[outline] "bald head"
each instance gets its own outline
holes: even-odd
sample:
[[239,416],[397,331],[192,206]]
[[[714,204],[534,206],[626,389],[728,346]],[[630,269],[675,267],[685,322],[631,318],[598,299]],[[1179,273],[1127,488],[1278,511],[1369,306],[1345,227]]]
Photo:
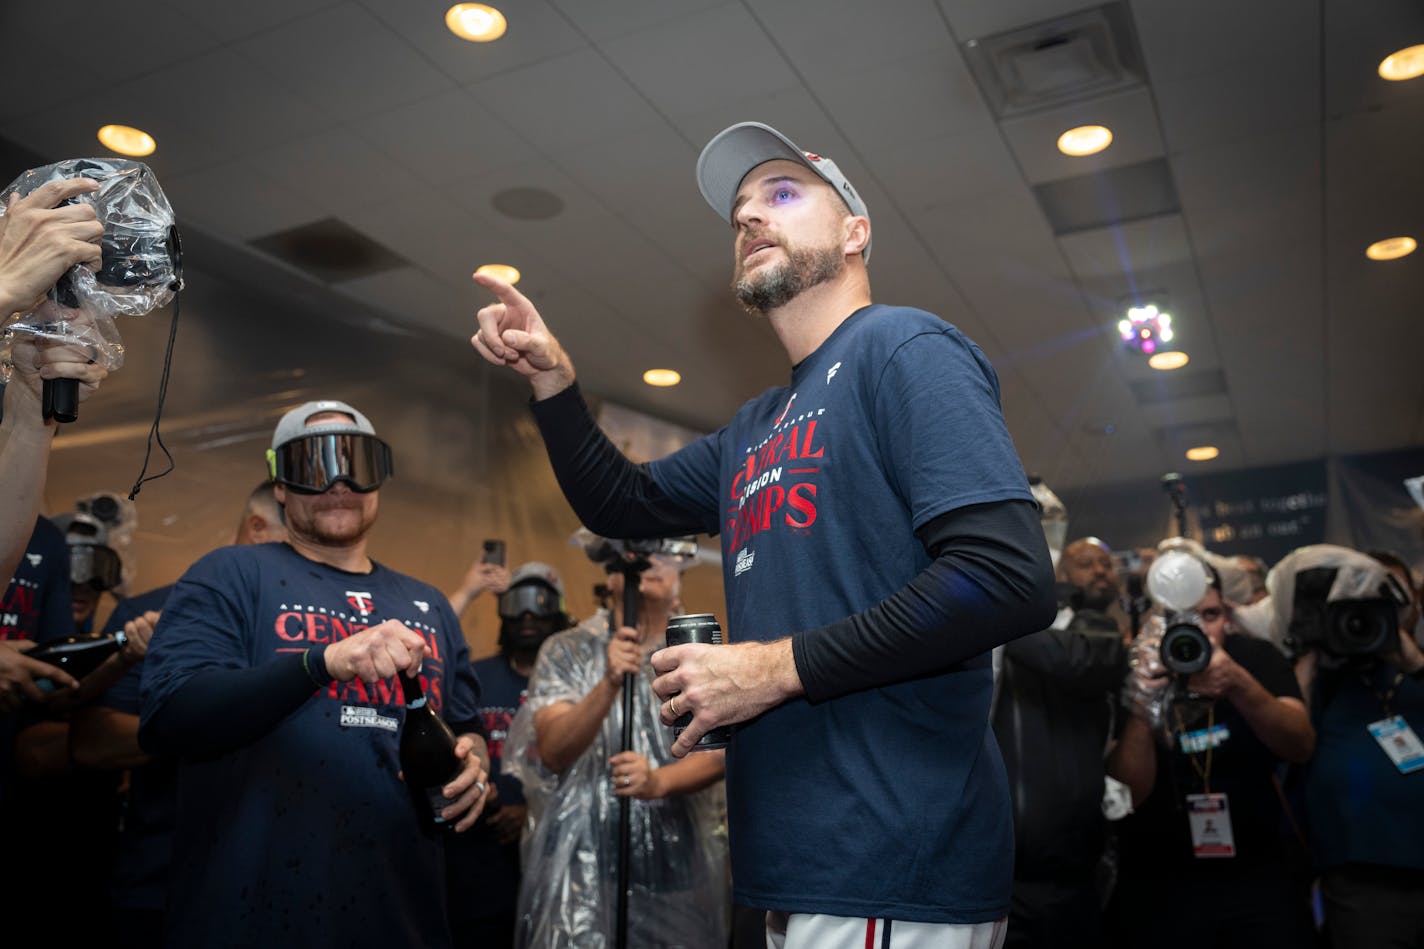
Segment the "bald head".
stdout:
[[1087,537],[1072,541],[1065,547],[1058,566],[1059,577],[1077,590],[1079,603],[1085,609],[1105,610],[1115,602],[1119,593],[1114,564],[1109,549],[1105,543],[1096,537]]
[[276,501],[274,491],[275,485],[270,482],[263,482],[252,491],[245,505],[235,536],[234,543],[239,545],[286,541],[286,534],[281,507]]

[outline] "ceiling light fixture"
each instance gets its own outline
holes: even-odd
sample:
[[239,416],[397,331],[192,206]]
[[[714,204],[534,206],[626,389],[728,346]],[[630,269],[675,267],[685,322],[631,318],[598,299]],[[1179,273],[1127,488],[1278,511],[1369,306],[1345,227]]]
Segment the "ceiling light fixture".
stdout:
[[458,37],[473,42],[490,42],[504,35],[507,28],[507,21],[500,11],[488,5],[477,3],[459,3],[448,9],[445,18],[447,28]]
[[1164,371],[1169,371],[1181,368],[1189,362],[1189,356],[1183,351],[1166,351],[1153,354],[1148,361],[1148,365],[1155,370]]
[[667,387],[679,385],[681,378],[680,373],[671,369],[649,369],[643,373],[643,379],[646,384],[657,387]]
[[1417,248],[1417,243],[1414,238],[1407,236],[1400,236],[1377,241],[1369,246],[1366,251],[1366,256],[1372,260],[1381,261],[1397,259],[1409,255]]
[[1382,78],[1392,81],[1403,81],[1424,75],[1424,43],[1401,49],[1385,58],[1378,67],[1378,73]]
[[520,271],[515,267],[504,264],[484,264],[477,268],[476,273],[495,277],[511,285],[517,284],[521,277]]
[[1214,459],[1218,457],[1220,453],[1218,448],[1214,446],[1199,446],[1188,449],[1185,454],[1186,458],[1191,461],[1206,461]]
[[1096,125],[1074,127],[1061,134],[1057,142],[1058,149],[1066,155],[1078,157],[1095,154],[1107,148],[1113,140],[1113,134],[1107,127]]
[[1169,342],[1174,338],[1171,315],[1160,311],[1153,303],[1142,306],[1129,308],[1126,318],[1119,321],[1118,329],[1125,345],[1151,357],[1160,348],[1161,344]]
[[151,135],[139,129],[129,126],[112,124],[101,127],[97,133],[98,140],[107,148],[116,153],[131,157],[145,157],[156,151],[156,141]]

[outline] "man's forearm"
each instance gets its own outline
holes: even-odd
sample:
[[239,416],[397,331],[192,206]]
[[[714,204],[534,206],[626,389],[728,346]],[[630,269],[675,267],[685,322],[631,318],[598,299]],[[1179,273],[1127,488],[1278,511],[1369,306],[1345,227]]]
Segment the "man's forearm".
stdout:
[[1298,764],[1303,763],[1312,756],[1316,735],[1304,705],[1297,700],[1273,695],[1248,674],[1244,674],[1243,681],[1231,693],[1230,700],[1246,720],[1253,732],[1272,754],[1285,761]]
[[4,421],[0,425],[0,484],[5,486],[5,503],[0,506],[0,581],[6,581],[13,575],[33,531],[41,506],[54,430],[41,421],[38,406],[20,397],[18,389],[23,383],[16,378],[5,388]]
[[589,530],[603,537],[635,539],[673,536],[703,532],[704,528],[696,514],[677,505],[660,490],[645,468],[634,464],[613,445],[594,420],[577,386],[570,386],[547,399],[533,403],[532,408],[557,479],[571,507]]

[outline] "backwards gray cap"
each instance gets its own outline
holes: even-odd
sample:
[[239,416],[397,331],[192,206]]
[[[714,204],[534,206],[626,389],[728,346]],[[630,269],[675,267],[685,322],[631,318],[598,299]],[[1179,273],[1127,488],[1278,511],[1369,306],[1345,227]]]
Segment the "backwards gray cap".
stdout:
[[[284,414],[275,428],[272,443],[273,449],[301,437],[317,434],[362,434],[375,436],[375,430],[368,418],[347,403],[333,400],[319,400],[308,402]],[[342,413],[350,416],[355,421],[337,420],[325,421],[313,426],[306,426],[307,419],[322,413]]]
[[[733,207],[742,181],[751,170],[765,162],[779,159],[797,162],[810,169],[834,188],[854,215],[870,218],[865,203],[834,162],[827,158],[801,149],[778,131],[762,123],[744,122],[732,126],[715,135],[704,148],[698,160],[696,171],[700,191],[711,207],[732,224]],[[861,255],[868,264],[871,247],[869,239]]]

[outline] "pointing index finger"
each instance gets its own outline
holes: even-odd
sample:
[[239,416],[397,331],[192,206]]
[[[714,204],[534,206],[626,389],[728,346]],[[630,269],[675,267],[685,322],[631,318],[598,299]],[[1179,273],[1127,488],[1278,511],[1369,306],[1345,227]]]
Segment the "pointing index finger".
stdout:
[[472,278],[475,283],[494,294],[498,299],[508,307],[526,307],[530,306],[528,299],[508,282],[504,280],[489,274],[473,273]]

